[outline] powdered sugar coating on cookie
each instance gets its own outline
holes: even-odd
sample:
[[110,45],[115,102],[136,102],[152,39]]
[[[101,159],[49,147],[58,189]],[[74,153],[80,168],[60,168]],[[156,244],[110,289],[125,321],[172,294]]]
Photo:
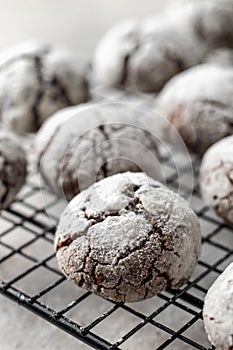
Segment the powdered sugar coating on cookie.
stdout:
[[134,20],[127,20],[117,25],[111,29],[105,35],[97,46],[93,61],[93,72],[94,80],[108,86],[123,86],[130,90],[149,92],[158,92],[171,77],[183,70],[196,64],[200,63],[205,51],[205,46],[202,42],[198,41],[193,31],[188,27],[186,33],[182,28],[176,29],[166,18],[160,17],[152,19],[147,19],[141,22]]
[[233,350],[233,263],[231,263],[225,270],[217,279],[210,288],[205,299],[203,313],[204,322],[206,331],[211,342],[216,348],[216,350]]
[[49,116],[59,109],[86,101],[88,97],[88,89],[86,80],[83,73],[77,65],[74,57],[66,50],[56,49],[48,45],[32,42],[28,42],[6,50],[2,50],[0,54],[0,116],[1,122],[19,132],[35,132]]
[[189,279],[200,253],[200,228],[198,220],[194,213],[188,206],[185,200],[156,181],[148,177],[143,173],[132,173],[128,172],[109,177],[98,182],[76,196],[69,204],[61,216],[56,234],[55,243],[58,263],[65,276],[79,285],[104,297],[117,301],[138,301],[150,297],[168,287],[177,288],[184,284]]
[[184,70],[202,62],[206,54],[209,50],[221,47],[233,47],[233,8],[231,0],[208,0],[196,1],[196,0],[174,7],[164,15],[141,21],[130,19],[118,24],[107,32],[100,41],[95,52],[93,62],[93,72],[94,80],[102,84],[110,86],[123,86],[130,90],[149,92],[158,92],[170,78]]
[[200,184],[203,198],[206,204],[214,209],[219,216],[232,225],[233,225],[233,135],[223,139],[212,146],[206,153],[203,158],[200,170]]
[[[212,64],[202,64],[181,73],[169,81],[162,91],[157,101],[156,111],[166,118],[168,122],[178,131],[189,149],[198,154],[203,154],[207,148],[220,139],[233,133],[233,102],[232,98],[233,90],[233,70],[231,67]],[[164,138],[170,142],[174,142],[174,129],[169,127],[169,123],[164,126],[162,126]]]
[[157,179],[161,178],[159,164],[157,157],[158,153],[157,151],[158,141],[150,130],[151,119],[147,117],[148,111],[134,104],[108,102],[103,104],[87,103],[76,107],[68,108],[58,112],[45,123],[39,132],[36,141],[39,161],[38,161],[40,172],[45,181],[53,191],[60,196],[64,196],[69,199],[73,198],[79,191],[86,188],[95,182],[103,178],[119,172],[130,171],[144,171],[151,176]]
[[25,153],[23,149],[19,143],[15,141],[14,135],[1,127],[0,132],[0,192],[1,208],[7,207],[13,200],[18,192],[21,188],[25,181],[26,173],[26,162]]

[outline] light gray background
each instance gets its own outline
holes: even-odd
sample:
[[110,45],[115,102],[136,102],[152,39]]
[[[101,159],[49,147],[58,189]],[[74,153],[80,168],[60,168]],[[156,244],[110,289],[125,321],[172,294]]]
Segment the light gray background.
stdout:
[[44,40],[49,42],[67,47],[76,51],[80,59],[84,59],[89,58],[97,42],[106,30],[114,24],[123,19],[132,17],[141,18],[148,16],[152,16],[165,10],[168,5],[180,2],[180,0],[82,0],[0,0],[0,48],[17,42],[33,38]]

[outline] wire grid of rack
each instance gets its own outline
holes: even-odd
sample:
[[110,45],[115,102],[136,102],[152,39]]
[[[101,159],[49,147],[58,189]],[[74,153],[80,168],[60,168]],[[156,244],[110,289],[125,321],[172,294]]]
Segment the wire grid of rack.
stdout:
[[[7,210],[2,210],[0,220],[0,293],[11,299],[92,347],[96,349],[137,349],[133,339],[137,338],[144,344],[149,336],[147,332],[152,333],[151,345],[144,346],[148,349],[215,349],[209,344],[203,329],[202,312],[203,300],[209,286],[213,281],[233,259],[233,230],[216,217],[202,202],[200,195],[197,178],[200,163],[199,159],[193,159],[193,165],[195,180],[191,205],[199,216],[203,233],[203,253],[196,269],[189,283],[178,291],[166,290],[153,298],[141,303],[125,304],[108,301],[78,287],[67,281],[56,266],[56,261],[53,250],[53,237],[59,215],[65,203],[57,198],[45,188],[39,184],[39,174],[30,175],[24,188]],[[188,166],[184,163],[182,158],[177,157],[175,163],[180,162],[179,180],[181,184],[180,189],[184,197],[191,191]],[[178,179],[174,166],[174,160],[165,157],[163,164],[166,174],[167,185],[172,188],[177,189]],[[68,288],[64,293],[60,287],[65,284]],[[113,339],[108,339],[107,334],[114,334]],[[121,322],[128,317],[131,321]],[[176,322],[170,322],[173,317]],[[181,313],[186,315],[179,318]],[[122,323],[123,329],[119,328]]]

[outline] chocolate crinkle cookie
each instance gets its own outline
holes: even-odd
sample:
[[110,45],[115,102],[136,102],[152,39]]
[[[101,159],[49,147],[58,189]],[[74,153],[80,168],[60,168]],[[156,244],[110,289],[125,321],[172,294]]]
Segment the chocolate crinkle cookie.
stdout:
[[166,18],[156,18],[153,20],[147,20],[140,22],[132,20],[125,21],[116,26],[108,31],[97,46],[93,61],[93,81],[110,86],[122,86],[130,90],[148,92],[158,92],[171,77],[183,70],[196,64],[200,63],[205,51],[205,45],[197,39],[193,31],[187,28],[187,32],[166,20]]
[[59,109],[86,101],[88,97],[88,88],[85,76],[78,66],[75,58],[68,52],[64,50],[54,48],[49,45],[32,42],[27,42],[12,48],[0,51],[0,118],[1,122],[19,132],[35,132],[49,116]]
[[10,132],[1,127],[0,132],[0,191],[1,209],[7,207],[14,199],[16,195],[24,184],[26,175],[26,160],[25,153],[23,149],[19,143],[15,140],[15,136]]
[[204,61],[206,54],[211,50],[220,47],[233,47],[233,4],[232,0],[205,0],[199,1],[195,0],[173,8],[162,16],[141,21],[131,20],[125,21],[110,29],[103,37],[97,46],[93,60],[93,81],[102,84],[109,86],[122,86],[128,90],[148,92],[158,92],[170,78],[184,70],[200,63]]
[[200,182],[203,199],[207,205],[214,209],[217,214],[227,222],[233,226],[233,136],[230,136],[225,138],[212,146],[206,153],[203,158],[200,170]]
[[216,350],[233,350],[233,263],[231,263],[225,270],[217,279],[214,283],[210,288],[208,292],[204,302],[203,317],[206,331],[211,342],[216,348]]
[[173,143],[178,131],[188,148],[195,153],[199,154],[203,154],[207,148],[216,142],[220,139],[233,133],[233,101],[232,97],[233,91],[233,67],[216,65],[217,64],[203,64],[183,72],[169,81],[159,95],[157,100],[156,111],[163,116],[158,122],[155,118],[155,123],[162,121],[160,127],[164,139]]
[[98,182],[76,196],[69,204],[61,216],[55,239],[55,243],[58,265],[68,279],[74,281],[78,285],[102,296],[118,302],[123,301],[128,302],[139,301],[153,296],[167,287],[178,288],[188,281],[199,257],[201,240],[199,223],[196,215],[188,206],[185,200],[158,182],[148,177],[143,173],[132,173],[128,172],[109,177]]
[[97,105],[92,103],[88,103],[75,107],[68,108],[58,112],[47,121],[42,127],[37,136],[36,145],[38,156],[38,163],[40,172],[44,180],[54,193],[60,196],[65,196],[68,200],[73,197],[81,190],[86,188],[95,182],[104,178],[120,172],[131,171],[137,172],[142,170],[154,178],[159,179],[160,175],[160,170],[157,157],[158,153],[157,148],[158,144],[156,136],[151,131],[152,120],[153,114],[147,118],[148,111],[133,104],[108,102],[103,104]]

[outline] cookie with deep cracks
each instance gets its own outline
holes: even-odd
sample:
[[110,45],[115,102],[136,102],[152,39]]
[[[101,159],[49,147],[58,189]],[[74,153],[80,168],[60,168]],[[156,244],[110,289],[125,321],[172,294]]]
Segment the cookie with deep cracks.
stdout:
[[69,52],[65,50],[55,48],[49,45],[35,42],[28,42],[5,50],[1,50],[0,57],[0,119],[2,123],[20,133],[27,132],[35,132],[49,116],[59,109],[84,102],[88,99],[88,85],[84,73],[77,64],[75,57]]
[[112,300],[129,302],[138,301],[151,297],[168,287],[178,288],[187,282],[196,264],[200,253],[201,243],[200,227],[197,217],[184,199],[158,182],[148,177],[143,173],[133,173],[127,172],[109,177],[98,182],[76,196],[69,204],[61,216],[55,238],[55,246],[58,264],[60,268],[68,279],[73,281],[79,286]]
[[119,24],[112,28],[106,33],[97,46],[93,59],[92,66],[92,80],[96,83],[102,84],[108,86],[120,86],[132,91],[151,92],[158,92],[170,78],[187,68],[200,63],[205,51],[205,44],[198,40],[193,31],[187,28],[187,32],[179,29],[164,18],[156,18],[152,21],[147,19],[141,22],[134,20],[127,20]]
[[36,141],[38,157],[38,164],[41,175],[46,183],[54,193],[61,197],[65,197],[69,200],[82,190],[105,177],[121,172],[130,171],[143,171],[152,177],[158,179],[160,178],[160,169],[158,147],[158,139],[152,129],[154,114],[147,109],[131,103],[108,102],[100,104],[88,103],[62,110],[56,113],[43,125],[38,134]]

